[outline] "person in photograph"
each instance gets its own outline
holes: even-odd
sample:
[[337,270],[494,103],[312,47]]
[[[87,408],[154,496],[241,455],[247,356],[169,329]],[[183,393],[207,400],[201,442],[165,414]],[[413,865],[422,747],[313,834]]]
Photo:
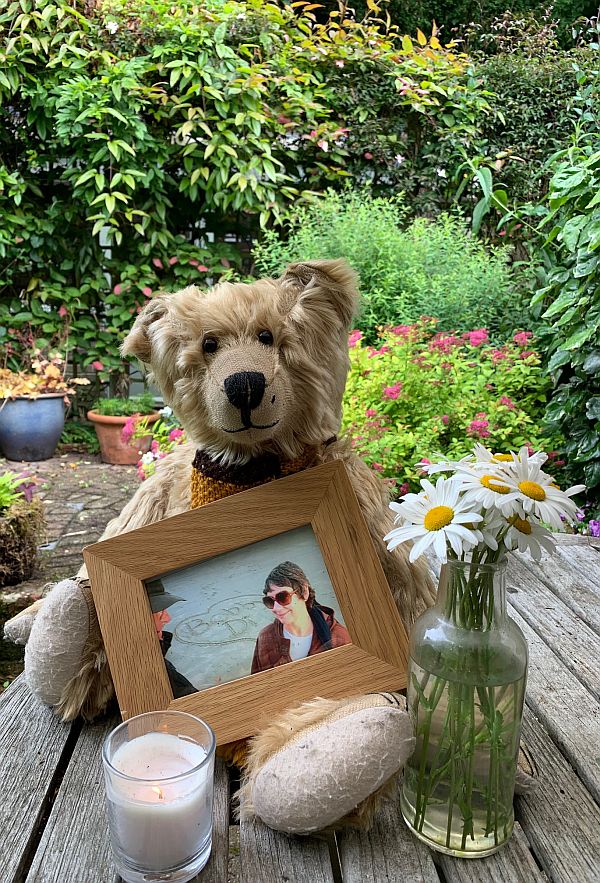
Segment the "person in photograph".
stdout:
[[319,604],[316,599],[315,592],[303,570],[297,564],[287,561],[280,564],[269,573],[263,591],[263,602],[273,613],[274,621],[260,631],[257,639],[250,673],[255,673],[313,655],[320,652],[351,643],[351,638],[346,628],[336,620],[333,609]]
[[153,580],[146,584],[150,605],[157,634],[170,683],[175,699],[198,692],[193,684],[165,657],[170,648],[173,638],[173,634],[164,628],[172,620],[167,608],[184,599],[166,592],[161,580]]

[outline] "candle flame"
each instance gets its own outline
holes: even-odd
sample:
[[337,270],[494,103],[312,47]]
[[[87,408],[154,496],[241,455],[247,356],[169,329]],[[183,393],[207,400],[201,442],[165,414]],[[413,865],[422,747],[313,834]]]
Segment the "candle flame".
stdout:
[[152,787],[152,791],[157,794],[158,797],[161,801],[163,798],[163,793],[160,787]]

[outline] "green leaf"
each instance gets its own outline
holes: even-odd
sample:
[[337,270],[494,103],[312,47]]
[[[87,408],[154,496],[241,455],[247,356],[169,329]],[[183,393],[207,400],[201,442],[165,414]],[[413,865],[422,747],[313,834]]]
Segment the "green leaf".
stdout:
[[600,396],[594,396],[589,399],[586,405],[586,415],[591,419],[596,420],[600,420]]
[[482,198],[476,205],[473,212],[472,223],[472,230],[474,234],[478,233],[484,216],[489,212],[489,200],[486,198]]
[[485,198],[489,200],[492,193],[493,183],[492,174],[489,168],[484,167],[476,170],[475,175],[481,186]]
[[583,366],[583,370],[587,373],[591,374],[595,374],[600,371],[600,350],[594,350],[587,356],[584,362]]

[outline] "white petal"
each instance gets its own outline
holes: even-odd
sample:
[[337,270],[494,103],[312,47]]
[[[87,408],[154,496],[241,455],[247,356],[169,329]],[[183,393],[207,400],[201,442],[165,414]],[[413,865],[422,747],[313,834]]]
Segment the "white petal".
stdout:
[[434,540],[433,532],[429,532],[420,538],[413,547],[410,552],[409,559],[412,564],[431,544]]

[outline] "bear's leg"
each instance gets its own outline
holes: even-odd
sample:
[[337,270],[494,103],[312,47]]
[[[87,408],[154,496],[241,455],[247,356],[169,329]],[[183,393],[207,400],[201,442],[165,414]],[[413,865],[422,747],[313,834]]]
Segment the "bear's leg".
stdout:
[[[90,719],[103,712],[114,692],[85,569],[83,565],[76,578],[61,581],[41,600],[6,623],[5,636],[18,643],[27,642],[25,654],[25,677],[32,692],[43,702],[53,707],[63,720],[70,720],[81,714]],[[106,539],[138,528],[186,510],[189,506],[190,473],[193,448],[183,444],[161,463],[155,475],[142,484],[120,514],[109,523],[101,539]]]

